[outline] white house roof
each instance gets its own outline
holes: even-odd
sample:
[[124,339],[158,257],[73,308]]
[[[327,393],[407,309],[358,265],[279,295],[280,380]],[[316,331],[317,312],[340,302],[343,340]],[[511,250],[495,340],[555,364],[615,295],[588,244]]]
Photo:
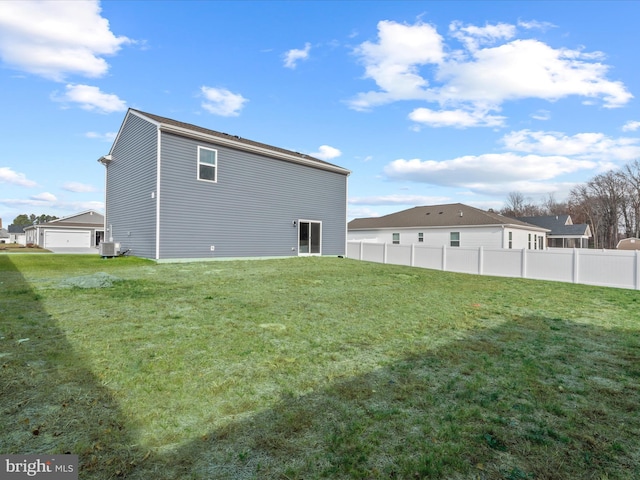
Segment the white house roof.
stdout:
[[380,217],[361,218],[355,219],[348,223],[348,230],[366,230],[392,228],[441,227],[486,226],[508,226],[544,232],[549,230],[492,212],[486,211],[459,203],[428,206],[419,206]]

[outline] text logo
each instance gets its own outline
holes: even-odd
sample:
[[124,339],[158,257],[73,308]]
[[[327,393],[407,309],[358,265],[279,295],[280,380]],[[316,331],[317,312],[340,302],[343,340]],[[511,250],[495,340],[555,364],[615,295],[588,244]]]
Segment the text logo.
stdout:
[[0,478],[9,480],[26,479],[65,480],[78,480],[78,455],[0,455]]

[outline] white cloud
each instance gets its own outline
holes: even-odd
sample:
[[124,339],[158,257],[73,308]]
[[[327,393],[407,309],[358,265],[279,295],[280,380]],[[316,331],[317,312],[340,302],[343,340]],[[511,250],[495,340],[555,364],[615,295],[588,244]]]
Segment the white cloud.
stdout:
[[94,132],[90,131],[92,132],[86,132],[85,135],[86,138],[102,140],[103,141],[110,142],[114,141],[117,135],[117,132],[110,132],[102,133]]
[[365,67],[365,78],[373,79],[381,90],[360,94],[349,102],[351,108],[358,110],[366,110],[374,106],[399,100],[424,99],[428,81],[419,74],[418,66],[430,64],[439,64],[444,59],[443,40],[432,25],[419,22],[414,25],[401,24],[391,21],[379,21],[378,26],[378,43],[366,41],[355,49],[355,54],[360,57]]
[[[419,100],[438,105],[442,111],[428,108],[415,110],[427,118],[426,124],[438,126],[495,126],[504,119],[490,114],[501,110],[502,103],[529,98],[556,101],[569,96],[583,97],[589,103],[600,103],[606,108],[620,107],[633,98],[623,83],[608,78],[609,66],[605,64],[603,52],[587,52],[582,49],[554,48],[538,40],[514,38],[518,33],[515,26],[506,24],[487,25],[480,27],[453,22],[450,27],[452,36],[462,41],[464,48],[457,50],[448,47],[433,26],[418,22],[414,25],[405,25],[384,21],[378,24],[378,42],[364,42],[354,50],[365,66],[365,78],[373,79],[379,88],[373,91],[359,93],[348,103],[351,108],[357,110],[367,110],[379,105],[401,100]],[[521,22],[521,28],[542,28],[541,24]],[[489,121],[478,121],[485,116]]]
[[52,203],[57,201],[57,197],[53,194],[49,192],[42,192],[42,193],[34,195],[30,197],[32,200],[44,202],[50,202]]
[[433,127],[452,127],[461,128],[482,126],[480,127],[493,126],[498,127],[503,125],[505,117],[499,116],[491,115],[486,111],[466,111],[461,109],[455,110],[444,110],[436,111],[426,108],[417,108],[410,113],[409,117],[412,121]]
[[512,184],[516,182],[535,182],[553,179],[561,175],[575,172],[580,170],[597,168],[598,164],[593,161],[573,159],[564,156],[518,155],[514,153],[507,152],[503,153],[462,156],[454,159],[441,161],[413,159],[409,160],[399,159],[388,164],[384,169],[384,173],[389,179],[396,180],[423,182],[436,185],[465,187],[475,191],[482,185]]
[[356,218],[363,218],[378,217],[381,215],[378,211],[371,209],[367,207],[348,207],[348,220]]
[[623,131],[635,131],[639,129],[640,129],[640,121],[629,121],[625,123],[625,124],[622,128]]
[[113,35],[108,20],[102,17],[99,2],[95,0],[76,2],[20,0],[21,1],[0,1],[0,56],[5,63],[16,69],[57,81],[63,81],[68,74],[77,74],[93,78],[105,75],[109,67],[103,56],[116,54],[124,44],[131,42],[127,37]]
[[201,88],[202,95],[206,100],[202,102],[201,106],[210,113],[217,115],[229,117],[230,116],[238,116],[244,105],[248,100],[239,94],[235,94],[226,89],[203,86]]
[[58,200],[55,195],[46,192],[31,197],[28,199],[0,199],[0,204],[15,208],[34,207],[45,208],[52,214],[56,214],[57,216],[75,213],[88,210],[104,211],[104,202],[94,201],[67,202]]
[[640,157],[640,139],[623,137],[617,138],[612,138],[600,133],[581,133],[571,136],[558,132],[534,131],[525,129],[511,132],[503,137],[501,141],[507,150],[544,155],[556,155],[571,156],[581,159],[603,162],[628,162]]
[[20,186],[25,187],[34,187],[38,184],[34,181],[30,180],[22,173],[16,172],[8,167],[0,167],[0,183],[6,183]]
[[477,50],[481,45],[492,44],[502,39],[510,39],[514,37],[516,33],[516,28],[514,25],[501,23],[493,25],[488,24],[483,27],[471,25],[464,26],[460,21],[455,21],[450,24],[449,29],[451,35],[463,43],[468,50]]
[[117,95],[104,93],[97,87],[78,84],[67,84],[65,93],[60,95],[56,92],[50,97],[56,101],[66,103],[78,103],[82,109],[106,114],[109,113],[125,111],[127,109],[126,102],[120,99]]
[[319,147],[318,152],[310,153],[309,155],[316,158],[327,161],[338,157],[342,155],[342,152],[338,149],[327,145],[323,145]]
[[534,20],[528,21],[519,20],[517,26],[528,30],[538,29],[536,30],[546,31],[551,28],[555,28],[557,26],[549,22],[542,22]]
[[308,59],[311,47],[311,43],[305,43],[305,49],[292,49],[288,51],[283,55],[284,59],[284,66],[291,69],[296,69],[298,61]]
[[541,109],[533,113],[531,116],[532,119],[543,121],[549,120],[551,117],[551,112],[547,110]]
[[351,205],[366,205],[370,206],[375,205],[423,205],[443,203],[452,200],[448,197],[438,196],[406,195],[382,195],[378,196],[358,197],[350,197],[348,203]]
[[65,190],[77,193],[82,193],[95,192],[96,188],[91,185],[87,184],[83,184],[78,182],[67,182],[63,184],[62,188]]
[[444,85],[436,91],[436,98],[440,103],[453,102],[468,102],[477,105],[497,106],[506,101],[527,98],[537,98],[552,101],[571,95],[577,95],[592,98],[603,97],[605,107],[618,107],[628,102],[632,97],[621,82],[606,80],[608,67],[600,62],[590,63],[591,55],[578,50],[554,49],[538,40],[516,40],[496,47],[481,49],[474,53],[471,59],[455,60],[444,63],[440,68],[437,75]]

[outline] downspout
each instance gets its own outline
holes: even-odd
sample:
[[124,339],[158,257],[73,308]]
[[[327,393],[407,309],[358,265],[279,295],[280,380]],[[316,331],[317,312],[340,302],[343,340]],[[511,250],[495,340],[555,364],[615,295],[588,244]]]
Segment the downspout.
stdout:
[[[105,209],[104,222],[103,226],[104,234],[103,241],[113,241],[112,233],[111,228],[107,228],[108,215],[107,206],[108,172],[108,166],[113,160],[112,155],[108,154],[103,156],[98,159],[98,162],[102,164],[105,168],[104,191],[104,201]],[[106,235],[108,230],[109,236]]]
[[345,194],[346,192],[345,201],[345,227],[344,248],[344,257],[347,258],[348,250],[348,174],[345,178]]
[[157,130],[157,164],[156,173],[157,177],[156,186],[156,248],[155,259],[159,261],[160,255],[160,195],[161,173],[161,134],[160,125],[158,125]]

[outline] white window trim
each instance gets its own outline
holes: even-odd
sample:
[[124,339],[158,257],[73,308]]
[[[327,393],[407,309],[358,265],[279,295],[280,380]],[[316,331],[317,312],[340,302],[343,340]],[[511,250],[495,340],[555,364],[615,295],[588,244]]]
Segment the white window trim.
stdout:
[[[456,248],[461,246],[461,236],[460,231],[451,231],[450,234],[450,247]],[[454,240],[453,238],[453,234],[457,234],[458,237],[457,240]],[[457,245],[453,245],[454,242],[457,242]]]
[[[218,151],[215,149],[201,146],[197,146],[197,157],[197,180],[210,183],[217,183],[218,169]],[[214,167],[214,180],[211,180],[200,178],[200,166],[203,165],[210,166]],[[215,163],[203,162],[200,159],[200,154],[201,150],[205,150],[214,152],[215,156]]]

